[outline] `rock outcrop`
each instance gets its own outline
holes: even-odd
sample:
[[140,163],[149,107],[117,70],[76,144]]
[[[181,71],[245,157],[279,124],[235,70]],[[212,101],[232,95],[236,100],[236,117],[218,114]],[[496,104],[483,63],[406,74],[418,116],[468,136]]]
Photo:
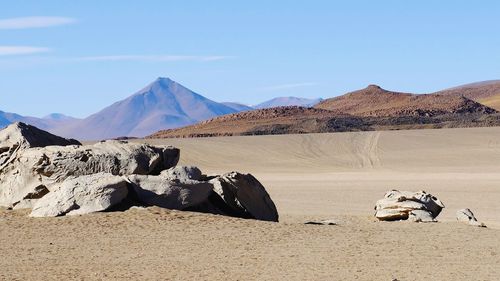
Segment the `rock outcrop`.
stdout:
[[50,192],[37,201],[34,205],[30,216],[35,217],[52,217],[64,215],[78,215],[85,214],[107,210],[112,207],[118,204],[127,197],[128,193],[127,182],[123,177],[114,175],[107,173],[96,173],[98,174],[79,176],[65,181],[54,186],[54,190]]
[[375,216],[380,220],[386,221],[403,220],[409,220],[417,222],[432,222],[436,221],[436,218],[444,207],[444,204],[434,196],[424,191],[415,192],[405,191],[393,190],[386,193],[383,199],[377,201],[375,208]]
[[158,174],[163,170],[175,166],[179,158],[179,149],[171,147],[156,147],[143,144],[137,144],[120,141],[107,141],[85,146],[52,146],[21,149],[13,156],[15,160],[0,169],[0,206],[12,207],[26,199],[38,199],[41,191],[51,190],[52,185],[63,182],[70,177],[75,177],[103,172],[114,175],[149,174]]
[[39,129],[35,127],[21,122],[17,122],[12,124],[0,131],[0,147],[2,148],[15,146],[22,148],[43,147],[53,145],[63,146],[72,145],[81,145],[81,143],[76,140],[72,139],[68,139],[60,137]]
[[217,214],[271,221],[278,221],[278,213],[272,200],[261,183],[250,174],[246,175],[234,172],[219,176],[207,177],[197,167],[185,166],[176,167],[180,153],[178,148],[163,146],[154,146],[123,141],[105,141],[90,145],[80,145],[77,141],[63,139],[19,122],[0,132],[0,144],[3,162],[0,171],[0,206],[17,209],[26,208],[32,209],[31,217],[43,217],[84,214],[102,211],[124,209],[134,206],[155,206],[172,209],[208,212]]
[[466,208],[467,209],[462,209],[457,211],[456,215],[457,221],[469,224],[469,225],[481,227],[485,227],[487,226],[483,223],[478,221],[475,217],[473,213],[470,209]]
[[30,125],[24,123],[18,122],[12,124],[0,131],[0,169],[15,159],[15,156],[19,150],[28,148],[52,146],[53,145],[61,146],[74,145],[81,145],[81,143],[76,140],[71,139],[67,139],[54,135]]

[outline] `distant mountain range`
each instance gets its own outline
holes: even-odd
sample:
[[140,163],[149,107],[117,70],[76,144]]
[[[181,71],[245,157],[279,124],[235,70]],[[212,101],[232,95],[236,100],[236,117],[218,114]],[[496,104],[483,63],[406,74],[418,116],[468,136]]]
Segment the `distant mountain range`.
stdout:
[[[153,138],[188,137],[277,134],[302,133],[314,133],[348,131],[399,129],[437,128],[452,127],[495,126],[500,126],[500,114],[494,109],[466,97],[461,91],[445,94],[441,92],[430,94],[414,94],[388,91],[376,85],[370,85],[366,88],[322,101],[311,108],[294,106],[265,109],[260,109],[217,117],[194,125],[181,128],[160,131],[148,137]],[[493,84],[486,84],[487,89],[491,88]],[[497,95],[489,93],[489,97]],[[476,89],[475,93],[480,91]]]
[[[4,127],[11,123],[20,121],[30,124],[58,135],[84,140],[97,140],[124,137],[143,137],[163,129],[176,128],[189,125],[218,116],[242,111],[255,110],[250,106],[231,102],[219,103],[206,98],[192,91],[178,83],[168,78],[158,78],[141,90],[126,99],[119,101],[84,119],[78,119],[60,114],[51,114],[43,118],[27,117],[12,113],[0,112],[0,126]],[[302,99],[296,98],[283,98],[284,106],[289,104],[291,99],[296,103]],[[279,101],[269,101],[262,104],[272,104],[279,106]]]
[[30,124],[44,130],[52,130],[60,127],[69,125],[70,123],[78,121],[79,119],[74,118],[66,116],[62,114],[52,114],[45,117],[41,118],[26,116],[22,116],[18,114],[0,111],[0,128],[8,125],[15,122],[22,122]]
[[[239,124],[238,134],[253,134],[275,132],[315,132],[330,131],[340,128],[346,130],[348,123],[359,118],[366,118],[353,129],[366,129],[367,123],[373,128],[375,118],[402,117],[409,116],[422,122],[421,117],[433,117],[453,114],[496,114],[495,109],[500,109],[500,80],[486,81],[464,85],[425,95],[421,95],[388,91],[375,85],[337,97],[326,99],[309,99],[293,97],[278,97],[254,106],[250,106],[235,102],[215,102],[196,93],[168,78],[159,78],[126,99],[119,101],[84,119],[79,119],[56,113],[40,118],[26,116],[0,111],[0,128],[14,122],[24,122],[59,135],[84,140],[96,140],[123,137],[143,137],[167,129],[170,135],[175,135],[176,129],[183,127],[182,136],[196,133],[194,129],[209,135],[213,132],[217,134],[231,133],[230,124]],[[321,123],[326,120],[333,122],[333,117],[344,122],[341,126]],[[243,122],[251,122],[252,128]],[[274,107],[284,107],[275,111]],[[304,108],[299,110],[296,106]]]

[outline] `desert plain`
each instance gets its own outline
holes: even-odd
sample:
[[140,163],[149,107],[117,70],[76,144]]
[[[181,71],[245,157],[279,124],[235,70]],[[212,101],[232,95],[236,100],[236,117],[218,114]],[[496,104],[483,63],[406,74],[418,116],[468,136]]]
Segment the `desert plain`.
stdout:
[[[136,208],[123,212],[109,212],[70,217],[44,218],[29,218],[26,211],[0,210],[0,250],[3,254],[0,264],[0,279],[5,280],[395,280],[500,280],[500,127],[485,128],[360,132],[317,134],[142,140],[133,141],[173,145],[181,149],[180,165],[195,165],[208,174],[238,171],[252,174],[263,183],[277,206],[281,222],[275,223],[156,208]],[[424,190],[438,197],[446,205],[436,223],[380,222],[373,217],[375,202],[391,189]],[[455,222],[455,212],[461,208],[470,208],[479,220],[487,224],[486,229]],[[305,225],[305,221],[331,219],[338,225]]]

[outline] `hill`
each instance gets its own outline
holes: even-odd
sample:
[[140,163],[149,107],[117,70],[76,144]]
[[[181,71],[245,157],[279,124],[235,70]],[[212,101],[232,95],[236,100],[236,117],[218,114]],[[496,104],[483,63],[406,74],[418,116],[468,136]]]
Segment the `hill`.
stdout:
[[322,131],[321,127],[325,124],[327,120],[340,115],[334,112],[326,110],[293,106],[279,107],[264,109],[260,109],[221,116],[189,126],[183,128],[160,131],[148,137],[149,138],[182,137],[189,137],[245,135],[274,134],[301,133],[306,133],[318,131]]
[[337,111],[357,116],[387,117],[408,116],[434,116],[450,114],[487,113],[487,114],[496,112],[495,110],[462,96],[431,94],[424,94],[420,95],[407,93],[395,92],[386,90],[376,85],[370,85],[363,89],[325,100],[316,105],[315,108]]
[[456,87],[437,92],[435,94],[450,96],[463,96],[485,105],[500,111],[500,80],[491,80],[489,81],[477,82]]

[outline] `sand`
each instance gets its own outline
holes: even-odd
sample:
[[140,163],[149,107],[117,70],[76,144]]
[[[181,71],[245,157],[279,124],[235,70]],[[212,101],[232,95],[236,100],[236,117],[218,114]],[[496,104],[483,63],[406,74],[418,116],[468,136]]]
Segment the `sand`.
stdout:
[[[181,149],[181,164],[198,166],[208,173],[219,173],[234,170],[252,173],[266,186],[280,213],[280,224],[185,212],[162,210],[158,208],[136,209],[120,213],[101,213],[77,217],[35,219],[26,217],[26,211],[0,211],[0,252],[5,255],[0,262],[0,280],[85,279],[90,280],[350,280],[500,280],[500,142],[500,128],[428,130],[270,136],[151,140],[147,142],[175,145]],[[442,200],[446,207],[438,218],[440,223],[422,224],[403,222],[378,222],[372,217],[374,204],[388,189],[427,190]],[[455,222],[455,211],[466,207],[472,209],[479,220],[487,224],[489,228],[478,228]],[[333,219],[339,222],[336,226],[303,225],[309,219]]]

